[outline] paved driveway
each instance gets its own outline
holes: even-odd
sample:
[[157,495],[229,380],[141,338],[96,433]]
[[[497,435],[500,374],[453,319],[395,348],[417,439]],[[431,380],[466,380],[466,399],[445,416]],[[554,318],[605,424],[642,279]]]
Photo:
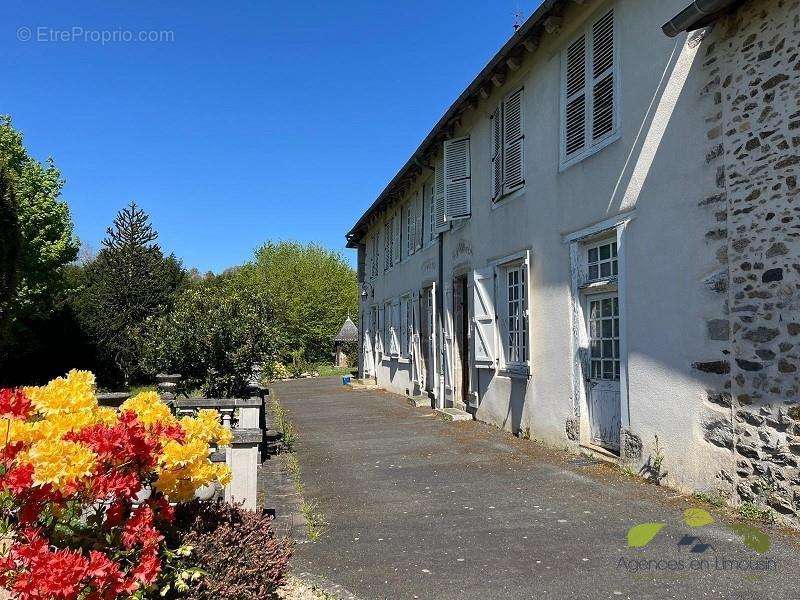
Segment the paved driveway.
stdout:
[[[379,391],[350,391],[337,380],[315,379],[277,385],[275,390],[300,431],[299,455],[307,496],[318,502],[331,526],[321,542],[299,546],[295,566],[341,585],[363,599],[498,599],[549,598],[604,599],[800,599],[800,550],[794,537],[767,530],[773,546],[761,556],[752,550],[722,523],[692,529],[683,522],[683,510],[693,505],[668,490],[640,483],[604,465],[588,464],[569,455],[549,451],[476,422],[444,423],[430,410],[409,407],[402,397]],[[627,548],[626,535],[629,527],[646,522],[665,522],[660,534],[645,548]]]

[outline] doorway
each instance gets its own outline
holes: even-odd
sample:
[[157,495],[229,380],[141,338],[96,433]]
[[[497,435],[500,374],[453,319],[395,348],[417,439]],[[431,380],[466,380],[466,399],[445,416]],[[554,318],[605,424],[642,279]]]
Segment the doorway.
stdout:
[[591,443],[616,452],[620,450],[621,407],[620,396],[620,318],[618,293],[616,291],[600,294],[586,295],[586,311],[587,335],[589,342],[588,371],[586,381]]
[[453,322],[454,328],[453,369],[454,399],[458,399],[464,405],[457,408],[465,408],[469,403],[470,380],[469,329],[468,277],[464,275],[455,278],[453,285]]
[[434,296],[433,287],[423,288],[420,301],[420,350],[422,362],[422,371],[424,379],[424,388],[426,392],[430,393],[434,392],[435,381],[434,366],[434,348],[433,337],[435,330]]

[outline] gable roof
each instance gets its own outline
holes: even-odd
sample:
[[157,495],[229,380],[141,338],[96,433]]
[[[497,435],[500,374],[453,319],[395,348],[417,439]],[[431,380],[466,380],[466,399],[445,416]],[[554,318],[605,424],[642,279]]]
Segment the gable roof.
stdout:
[[[372,217],[402,196],[416,177],[430,167],[430,161],[441,142],[451,137],[464,112],[477,107],[481,99],[488,98],[494,88],[502,86],[509,71],[517,70],[526,54],[537,50],[543,31],[556,31],[560,26],[563,10],[569,0],[544,0],[538,9],[528,18],[479,73],[443,115],[413,154],[346,235],[347,248],[356,248]],[[580,4],[586,0],[570,0]]]
[[334,342],[356,342],[359,338],[359,333],[357,327],[348,315],[346,320],[337,335],[333,339]]

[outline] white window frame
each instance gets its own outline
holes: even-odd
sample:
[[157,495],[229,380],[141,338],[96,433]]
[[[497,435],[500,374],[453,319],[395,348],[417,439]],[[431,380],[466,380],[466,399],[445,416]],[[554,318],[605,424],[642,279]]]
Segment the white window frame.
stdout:
[[[587,282],[598,282],[616,280],[619,273],[619,265],[618,246],[616,237],[607,237],[607,238],[595,240],[582,246],[583,255],[582,260],[584,263]],[[609,247],[609,258],[605,259],[600,257],[602,247]],[[609,264],[608,275],[602,275],[602,265]],[[597,275],[592,277],[591,272],[592,266],[597,266]],[[591,255],[592,251],[597,252],[597,260],[591,261]]]
[[[531,254],[528,249],[500,259],[493,262],[495,277],[495,308],[496,314],[495,329],[498,340],[496,346],[498,350],[497,362],[501,374],[524,376],[530,377],[531,371],[532,329],[530,310],[531,286]],[[524,360],[509,360],[510,349],[508,335],[507,325],[509,317],[508,310],[508,290],[507,275],[510,270],[520,270],[524,275],[524,283],[520,289],[524,294],[522,310],[522,318],[524,323],[521,334],[525,345],[525,353]]]
[[[563,47],[561,54],[560,101],[559,154],[559,171],[561,172],[595,154],[621,138],[621,117],[622,113],[621,98],[621,75],[619,18],[621,13],[616,6],[602,8],[588,20],[586,26],[574,34]],[[592,42],[592,29],[595,24],[607,15],[609,11],[613,11],[614,53],[612,70],[614,79],[613,129],[597,142],[592,140],[593,97],[592,90],[595,79],[592,72],[594,53]],[[567,51],[581,36],[585,36],[586,50],[584,92],[585,96],[585,148],[567,158],[566,151],[567,63]]]

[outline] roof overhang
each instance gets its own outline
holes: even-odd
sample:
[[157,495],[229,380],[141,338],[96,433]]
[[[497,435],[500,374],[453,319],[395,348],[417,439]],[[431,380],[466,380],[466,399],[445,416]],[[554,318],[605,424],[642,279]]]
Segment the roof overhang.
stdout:
[[557,31],[560,26],[564,6],[570,1],[581,5],[586,0],[544,0],[540,6],[502,47],[446,111],[405,164],[346,235],[347,248],[357,248],[372,217],[401,197],[416,178],[426,170],[433,169],[430,162],[441,142],[452,136],[464,113],[477,107],[480,100],[488,98],[492,90],[503,85],[510,71],[517,70],[526,54],[534,52],[538,47],[542,33]]

